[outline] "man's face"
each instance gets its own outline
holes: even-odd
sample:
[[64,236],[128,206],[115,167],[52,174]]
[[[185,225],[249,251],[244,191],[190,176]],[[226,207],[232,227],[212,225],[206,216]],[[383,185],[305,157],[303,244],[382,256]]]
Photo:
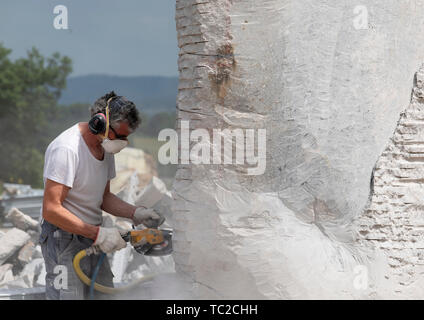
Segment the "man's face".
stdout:
[[127,138],[131,133],[129,126],[127,122],[120,122],[116,127],[110,126],[109,127],[110,130],[109,131],[108,138],[111,140],[119,139],[120,140],[127,140]]

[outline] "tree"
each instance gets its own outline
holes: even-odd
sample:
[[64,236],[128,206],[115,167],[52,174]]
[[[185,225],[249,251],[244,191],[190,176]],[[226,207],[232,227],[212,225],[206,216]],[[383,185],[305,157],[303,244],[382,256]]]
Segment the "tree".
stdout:
[[35,187],[41,187],[43,183],[42,179],[43,157],[46,148],[51,138],[50,123],[55,120],[59,110],[57,102],[63,89],[66,85],[66,79],[72,70],[70,58],[56,53],[47,58],[43,57],[35,47],[27,52],[27,57],[11,61],[9,57],[11,50],[0,44],[0,144],[2,155],[0,159],[0,180],[7,182],[16,182],[30,184]]

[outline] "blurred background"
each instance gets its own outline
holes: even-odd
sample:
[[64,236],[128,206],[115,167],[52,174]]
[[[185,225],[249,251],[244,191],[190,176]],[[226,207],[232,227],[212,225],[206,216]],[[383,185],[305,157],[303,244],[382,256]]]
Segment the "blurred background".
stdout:
[[[77,122],[89,120],[88,107],[98,98],[111,90],[134,101],[142,115],[142,125],[130,140],[130,147],[142,149],[147,156],[151,156],[153,169],[169,188],[176,170],[174,165],[163,166],[157,162],[157,151],[161,144],[157,140],[158,132],[163,128],[174,128],[175,120],[177,85],[177,48],[174,13],[176,4],[173,0],[149,1],[128,0],[124,1],[104,0],[78,1],[25,1],[3,0],[0,5],[0,144],[1,148],[0,167],[0,195],[4,188],[4,183],[24,184],[36,188],[43,188],[42,174],[44,155],[47,146],[57,135]],[[58,4],[67,7],[68,29],[55,29],[54,24],[55,14],[54,9]]]

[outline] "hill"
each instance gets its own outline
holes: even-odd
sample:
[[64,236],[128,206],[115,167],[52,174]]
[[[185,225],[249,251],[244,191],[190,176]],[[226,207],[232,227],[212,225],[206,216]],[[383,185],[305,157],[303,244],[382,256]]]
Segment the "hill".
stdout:
[[114,90],[118,95],[122,95],[133,101],[141,111],[151,114],[163,111],[175,111],[178,82],[178,77],[144,76],[129,77],[105,75],[88,75],[67,78],[67,88],[63,90],[61,98],[58,103],[66,105],[77,103],[87,103],[91,104],[98,98],[108,91]]

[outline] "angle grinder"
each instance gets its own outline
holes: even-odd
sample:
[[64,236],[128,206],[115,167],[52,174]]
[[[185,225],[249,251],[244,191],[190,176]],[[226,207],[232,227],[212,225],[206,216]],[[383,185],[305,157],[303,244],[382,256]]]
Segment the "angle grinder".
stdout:
[[172,245],[172,230],[168,229],[163,229],[148,228],[140,230],[132,230],[123,235],[122,237],[126,242],[130,242],[131,244],[138,253],[148,256],[162,256],[171,254],[173,250]]

